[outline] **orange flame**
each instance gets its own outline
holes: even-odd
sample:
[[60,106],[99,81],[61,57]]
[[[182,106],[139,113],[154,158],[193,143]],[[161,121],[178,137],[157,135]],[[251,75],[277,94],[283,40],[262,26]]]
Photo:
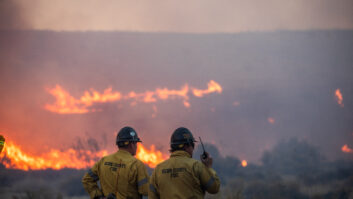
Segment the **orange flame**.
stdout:
[[246,167],[248,164],[246,160],[242,160],[241,165],[244,167]]
[[197,97],[202,97],[203,95],[215,92],[221,93],[222,91],[222,87],[216,82],[212,80],[208,83],[208,89],[205,90],[193,89],[193,94]]
[[91,166],[95,163],[95,159],[99,158],[105,155],[107,155],[107,151],[103,150],[104,151],[95,152],[80,150],[78,151],[71,148],[65,151],[54,150],[50,150],[49,152],[44,154],[39,157],[30,155],[22,151],[20,147],[11,142],[6,142],[4,153],[1,153],[0,157],[3,165],[7,168],[19,169],[24,170],[38,170],[51,168],[56,170],[64,168],[69,168],[80,169],[87,168]]
[[344,107],[342,94],[340,90],[341,89],[336,89],[335,94],[336,99],[338,104],[342,107]]
[[[186,108],[190,108],[189,97],[188,93],[190,89],[187,83],[179,90],[170,90],[166,88],[162,89],[158,88],[154,91],[148,91],[140,93],[137,93],[133,91],[129,92],[127,95],[123,95],[119,92],[113,92],[111,87],[105,89],[102,94],[97,91],[93,89],[84,92],[84,95],[77,99],[72,96],[58,84],[56,87],[48,90],[48,92],[56,98],[56,102],[53,104],[46,104],[44,108],[49,111],[62,114],[81,114],[89,112],[93,112],[97,110],[91,108],[94,104],[101,103],[112,102],[122,100],[133,100],[132,105],[136,105],[137,102],[154,103],[160,100],[174,99],[178,98],[183,100],[183,103]],[[203,95],[215,92],[222,93],[222,87],[215,81],[211,80],[208,84],[208,89],[204,90],[197,89],[193,88],[192,90],[195,97],[202,97]]]
[[343,151],[341,152],[349,153],[353,153],[353,150],[352,149],[348,147],[347,143],[346,145],[342,146],[341,150]]
[[[10,141],[5,143],[4,151],[0,155],[0,162],[7,168],[25,170],[25,171],[32,170],[37,170],[52,169],[57,170],[65,168],[79,169],[83,169],[91,167],[102,157],[108,155],[108,153],[105,149],[97,152],[92,152],[88,150],[76,150],[71,148],[65,151],[55,150],[53,149],[46,153],[37,156],[26,153],[17,145]],[[139,144],[137,153],[136,157],[152,168],[154,168],[157,164],[166,159],[166,156],[161,153],[160,151],[156,151],[154,145],[151,146],[150,150],[148,150],[141,144]]]
[[85,91],[83,96],[79,99],[76,99],[73,97],[59,85],[56,85],[56,87],[52,89],[49,89],[49,93],[56,97],[56,103],[53,105],[46,104],[44,108],[50,111],[64,114],[67,113],[85,113],[89,112],[88,107],[93,105],[93,103],[101,102],[100,103],[116,101],[121,98],[121,93],[117,92],[112,93],[112,88],[108,88],[104,90],[103,95],[91,88],[91,92]]
[[167,156],[162,154],[160,151],[156,151],[154,145],[151,145],[150,150],[144,148],[142,144],[138,143],[137,153],[136,154],[136,158],[139,159],[150,167],[153,168],[155,168],[157,164],[167,159]]

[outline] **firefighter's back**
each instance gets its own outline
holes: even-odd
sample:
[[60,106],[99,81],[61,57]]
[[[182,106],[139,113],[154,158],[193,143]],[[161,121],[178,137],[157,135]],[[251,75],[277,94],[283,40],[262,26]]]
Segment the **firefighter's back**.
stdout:
[[155,172],[155,182],[159,185],[155,185],[158,187],[160,198],[179,198],[192,199],[203,198],[204,192],[201,187],[199,177],[199,172],[200,172],[198,168],[202,163],[198,161],[187,156],[185,151],[177,151],[172,154],[171,158],[158,165]]
[[133,157],[132,155],[125,151],[121,150],[113,154],[109,155],[105,157],[100,160],[97,166],[97,172],[101,185],[102,190],[105,196],[109,195],[110,193],[114,193],[117,198],[140,198],[138,191],[138,183],[137,179],[138,171],[138,167],[144,167],[142,162]]
[[[109,155],[104,157],[94,164],[94,166],[83,176],[82,181],[84,188],[89,194],[91,199],[101,198],[105,198],[108,196],[115,196],[116,198],[133,199],[148,195],[148,183],[149,177],[145,165],[139,160],[133,157],[136,153],[137,147],[137,142],[141,142],[141,141],[136,132],[132,127],[126,126],[121,129],[117,135],[116,144],[119,148],[118,152]],[[99,186],[98,181],[99,181],[101,186]]]

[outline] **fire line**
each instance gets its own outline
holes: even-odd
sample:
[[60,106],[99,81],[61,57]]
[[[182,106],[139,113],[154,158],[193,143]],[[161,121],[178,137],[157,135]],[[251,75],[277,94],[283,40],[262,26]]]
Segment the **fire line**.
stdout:
[[189,93],[191,93],[195,96],[200,98],[207,94],[214,93],[222,93],[222,89],[221,85],[213,80],[209,81],[207,89],[202,90],[202,89],[193,88],[186,84],[178,90],[171,90],[167,88],[158,88],[153,91],[147,91],[139,93],[132,91],[124,95],[117,91],[113,91],[111,87],[106,89],[101,93],[91,88],[90,91],[85,91],[83,95],[78,99],[74,97],[68,92],[59,85],[57,85],[53,88],[47,90],[49,94],[53,95],[56,99],[55,104],[47,104],[43,107],[47,110],[55,113],[64,114],[83,114],[85,113],[99,111],[92,108],[94,104],[102,103],[113,102],[124,100],[132,100],[131,104],[134,105],[138,102],[147,103],[154,103],[160,100],[179,99],[183,100],[183,105],[187,108],[191,107],[189,100]]
[[[11,169],[18,169],[27,171],[30,170],[37,170],[52,169],[57,170],[65,168],[80,169],[85,169],[93,166],[95,162],[104,156],[108,155],[108,152],[105,150],[94,152],[87,150],[76,150],[71,148],[64,151],[53,149],[46,153],[37,156],[26,153],[17,145],[11,141],[7,141],[5,145],[4,150],[0,155],[0,161],[6,168]],[[150,167],[153,168],[159,163],[167,158],[167,156],[156,150],[154,145],[150,146],[150,150],[146,148],[141,144],[139,144],[137,152],[136,157],[142,161]]]

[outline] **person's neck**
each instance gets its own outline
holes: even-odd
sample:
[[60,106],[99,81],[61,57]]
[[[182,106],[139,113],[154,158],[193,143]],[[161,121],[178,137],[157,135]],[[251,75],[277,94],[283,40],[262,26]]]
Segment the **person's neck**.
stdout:
[[131,154],[132,155],[133,155],[132,150],[128,148],[119,148],[119,150],[125,151]]

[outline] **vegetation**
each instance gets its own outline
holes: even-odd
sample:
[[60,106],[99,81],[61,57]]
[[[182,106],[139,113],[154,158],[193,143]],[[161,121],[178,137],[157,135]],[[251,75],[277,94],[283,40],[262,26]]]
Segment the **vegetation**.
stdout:
[[[214,196],[208,195],[207,198],[243,199],[278,199],[353,199],[353,161],[343,160],[330,161],[321,155],[317,149],[306,142],[295,139],[279,142],[271,151],[266,151],[262,156],[260,165],[249,164],[247,167],[242,167],[239,159],[232,157],[222,157],[215,146],[211,145],[206,145],[206,150],[210,152],[214,159],[214,167],[222,181],[221,193]],[[201,149],[197,147],[195,157],[197,158],[201,152]]]
[[[242,167],[240,159],[233,157],[225,157],[220,154],[216,146],[205,143],[206,150],[211,153],[214,159],[214,167],[221,179],[222,184],[220,194],[212,195],[207,194],[206,198],[213,199],[327,199],[353,199],[353,161],[343,160],[330,161],[321,155],[317,149],[306,142],[295,139],[279,142],[272,150],[264,152],[260,164],[250,164],[246,167]],[[81,184],[81,179],[86,170],[81,170],[64,169],[62,170],[24,171],[5,169],[2,165],[0,168],[0,198],[19,199],[45,199],[88,198]],[[194,157],[198,158],[202,151],[197,147]],[[149,173],[153,170],[149,168]]]

